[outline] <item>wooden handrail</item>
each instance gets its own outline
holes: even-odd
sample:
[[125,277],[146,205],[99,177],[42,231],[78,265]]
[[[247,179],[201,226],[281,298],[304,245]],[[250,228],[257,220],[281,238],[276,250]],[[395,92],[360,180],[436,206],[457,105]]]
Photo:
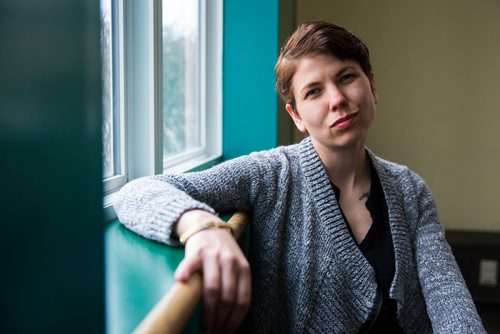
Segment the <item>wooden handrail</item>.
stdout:
[[[186,283],[176,282],[172,288],[167,293],[153,308],[146,316],[134,331],[134,334],[139,334],[180,333],[190,318],[201,298],[202,292],[202,278],[200,274],[196,273],[190,277]],[[235,212],[228,221],[234,230],[237,240],[242,235],[249,217],[247,212]]]

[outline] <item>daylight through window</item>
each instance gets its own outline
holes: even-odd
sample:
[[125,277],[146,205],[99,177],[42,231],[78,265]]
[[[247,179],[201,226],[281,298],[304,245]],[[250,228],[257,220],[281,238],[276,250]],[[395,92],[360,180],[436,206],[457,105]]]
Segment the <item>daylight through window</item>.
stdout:
[[202,101],[200,101],[200,88],[201,81],[200,52],[201,48],[200,37],[200,9],[198,0],[163,0],[162,4],[163,80],[163,160],[167,159],[180,154],[184,154],[202,148],[204,144],[202,140],[201,132],[203,119],[202,114]]

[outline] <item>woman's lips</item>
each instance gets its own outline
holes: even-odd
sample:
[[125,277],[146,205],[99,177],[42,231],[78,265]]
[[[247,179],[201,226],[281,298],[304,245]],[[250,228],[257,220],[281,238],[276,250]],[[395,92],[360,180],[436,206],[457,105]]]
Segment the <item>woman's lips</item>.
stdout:
[[340,129],[344,129],[350,127],[354,122],[356,118],[357,114],[358,113],[352,113],[335,121],[332,125],[332,127]]

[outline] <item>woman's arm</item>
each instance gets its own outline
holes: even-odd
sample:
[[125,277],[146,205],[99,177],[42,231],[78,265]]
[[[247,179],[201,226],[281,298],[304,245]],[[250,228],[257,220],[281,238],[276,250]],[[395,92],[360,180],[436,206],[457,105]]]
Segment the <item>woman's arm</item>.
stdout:
[[415,232],[415,253],[419,277],[429,316],[435,333],[485,333],[485,331],[465,282],[448,243],[445,238],[445,231],[443,226],[439,221],[435,204],[430,191],[425,182],[420,176],[412,173],[412,179],[415,191],[415,200],[418,210],[418,221]]
[[173,175],[166,174],[142,178],[131,181],[121,189],[114,203],[114,208],[121,223],[131,230],[147,238],[172,245],[180,245],[177,238],[174,238],[175,226],[181,215],[190,210],[200,209],[211,213],[242,210],[251,211],[261,187],[259,173],[260,169],[256,160],[250,157],[244,157],[229,161],[202,172]]
[[[222,221],[215,212],[243,210],[250,210],[259,192],[260,183],[259,168],[254,158],[244,157],[219,165],[207,171],[177,175],[161,175],[135,180],[123,187],[114,205],[120,221],[130,229],[145,237],[172,245],[179,245],[179,236],[192,227],[211,221]],[[251,278],[249,264],[234,238],[226,229],[216,228],[209,228],[192,235],[186,242],[185,257],[176,270],[175,278],[180,281],[186,281],[193,273],[200,272],[203,276],[203,298],[202,327],[210,332],[235,332],[248,311],[251,298]]]
[[180,244],[174,233],[175,225],[180,216],[186,211],[198,209],[213,213],[215,213],[214,209],[204,203],[195,200],[187,194],[181,191],[169,183],[159,180],[153,177],[146,177],[134,180],[123,186],[114,202],[114,208],[121,223],[129,229],[146,238],[174,246],[179,246]]

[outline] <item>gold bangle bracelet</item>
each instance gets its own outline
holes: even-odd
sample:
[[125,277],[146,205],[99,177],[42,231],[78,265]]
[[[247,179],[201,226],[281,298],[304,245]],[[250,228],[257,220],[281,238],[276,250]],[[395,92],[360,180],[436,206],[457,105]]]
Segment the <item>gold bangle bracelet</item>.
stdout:
[[186,231],[181,235],[179,239],[182,244],[186,244],[187,240],[195,234],[201,231],[211,228],[222,228],[229,229],[232,235],[234,236],[234,229],[228,223],[212,221],[210,221],[191,228]]

